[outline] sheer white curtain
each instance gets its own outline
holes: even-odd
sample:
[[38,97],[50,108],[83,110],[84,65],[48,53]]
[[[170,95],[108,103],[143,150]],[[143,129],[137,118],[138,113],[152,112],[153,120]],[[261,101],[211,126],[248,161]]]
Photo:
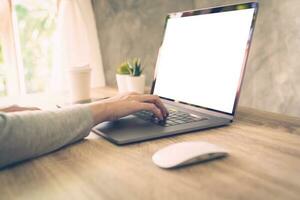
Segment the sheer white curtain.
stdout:
[[53,64],[53,68],[51,88],[55,90],[65,90],[64,86],[66,85],[66,68],[83,66],[88,64],[92,69],[92,80],[91,87],[100,87],[105,85],[105,79],[102,62],[101,52],[99,47],[99,43],[94,15],[91,3],[91,0],[58,0],[58,7],[57,30],[54,38],[55,46],[55,50]]
[[0,40],[3,48],[4,60],[6,68],[7,88],[8,96],[15,96],[25,93],[25,90],[23,70],[21,59],[21,55],[19,49],[17,45],[19,45],[19,41],[15,41],[19,39],[19,37],[16,37],[17,31],[16,27],[14,27],[13,18],[14,17],[13,13],[12,4],[11,0],[0,0]]

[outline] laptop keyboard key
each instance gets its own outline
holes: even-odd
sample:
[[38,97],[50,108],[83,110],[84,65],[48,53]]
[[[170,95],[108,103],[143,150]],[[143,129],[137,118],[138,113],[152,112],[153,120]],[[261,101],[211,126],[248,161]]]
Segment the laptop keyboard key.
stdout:
[[167,127],[182,124],[195,122],[200,121],[208,119],[207,118],[191,114],[183,112],[184,111],[177,111],[173,109],[170,109],[169,111],[169,115],[166,120],[162,121],[155,117],[151,112],[147,111],[141,111],[134,114],[136,116],[146,121],[149,121],[158,125]]

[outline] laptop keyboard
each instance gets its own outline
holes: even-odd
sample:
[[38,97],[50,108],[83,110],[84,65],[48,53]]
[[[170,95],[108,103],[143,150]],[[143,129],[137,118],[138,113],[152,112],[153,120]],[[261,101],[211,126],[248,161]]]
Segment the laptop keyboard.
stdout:
[[169,109],[169,115],[166,120],[163,121],[154,116],[152,112],[146,111],[141,111],[134,114],[136,116],[144,120],[149,121],[158,125],[166,127],[189,123],[205,120],[207,120],[208,119],[202,116],[199,116],[187,113],[182,111],[178,111],[173,109]]

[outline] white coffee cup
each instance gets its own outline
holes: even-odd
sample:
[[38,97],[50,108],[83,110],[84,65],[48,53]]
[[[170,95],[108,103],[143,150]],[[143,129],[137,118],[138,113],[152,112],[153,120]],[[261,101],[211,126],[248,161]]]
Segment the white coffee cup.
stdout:
[[69,84],[70,98],[71,102],[76,102],[90,99],[91,79],[91,69],[88,64],[84,66],[76,66],[72,67],[67,70],[68,72]]

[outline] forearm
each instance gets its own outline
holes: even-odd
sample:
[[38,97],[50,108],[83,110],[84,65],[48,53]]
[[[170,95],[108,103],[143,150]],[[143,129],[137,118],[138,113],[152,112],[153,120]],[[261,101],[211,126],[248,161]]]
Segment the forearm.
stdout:
[[93,124],[93,120],[91,112],[87,107],[79,106],[71,108],[67,108],[55,111],[17,112],[19,113],[5,114],[0,114],[0,168],[8,164],[34,157],[50,152],[81,139],[88,135]]

